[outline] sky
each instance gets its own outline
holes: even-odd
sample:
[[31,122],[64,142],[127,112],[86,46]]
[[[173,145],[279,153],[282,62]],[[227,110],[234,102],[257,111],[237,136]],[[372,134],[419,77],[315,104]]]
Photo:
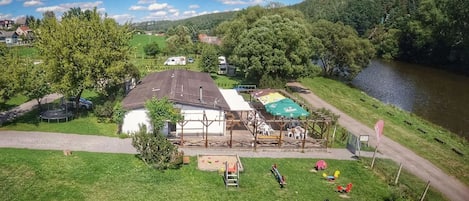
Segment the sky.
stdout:
[[[42,14],[46,11],[53,11],[58,16],[62,16],[62,13],[74,7],[79,7],[83,10],[97,8],[99,12],[106,13],[110,17],[116,19],[119,23],[132,22],[138,22],[158,20],[176,20],[205,14],[240,10],[250,6],[259,5],[264,5],[272,1],[266,0],[104,0],[96,1],[64,0],[0,0],[0,20],[8,19],[13,20],[29,15],[35,16],[37,18],[42,18]],[[286,5],[290,5],[302,2],[302,0],[273,0]]]

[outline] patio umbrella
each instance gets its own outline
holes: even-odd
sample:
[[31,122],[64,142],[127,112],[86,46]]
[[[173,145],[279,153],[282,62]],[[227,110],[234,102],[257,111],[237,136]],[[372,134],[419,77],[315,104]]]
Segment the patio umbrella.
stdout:
[[297,118],[301,116],[309,116],[309,113],[304,109],[292,100],[288,98],[284,98],[284,99],[271,103],[265,105],[266,111],[275,116],[279,116],[293,118]]

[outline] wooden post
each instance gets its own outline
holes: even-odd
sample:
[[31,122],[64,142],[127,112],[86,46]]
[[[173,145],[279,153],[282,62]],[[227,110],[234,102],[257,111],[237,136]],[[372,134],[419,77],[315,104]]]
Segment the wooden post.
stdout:
[[281,148],[283,140],[283,136],[282,132],[284,127],[286,123],[285,124],[284,119],[283,117],[281,118],[280,127],[279,141],[278,144],[279,148]]
[[398,172],[396,176],[395,183],[394,181],[395,185],[397,185],[400,175],[403,165],[401,162],[400,165]]
[[430,181],[428,181],[425,189],[420,199],[420,201],[423,201],[425,197],[430,185]]
[[255,137],[254,144],[254,151],[258,150],[257,149],[257,143],[258,137],[257,132],[258,134],[257,129],[257,110],[254,114],[254,121],[253,125],[254,129],[253,127]]
[[302,144],[302,152],[304,152],[305,144],[306,137],[307,133],[308,123],[307,121],[305,122],[303,122],[303,126],[305,129],[305,131],[303,135]]
[[210,124],[206,115],[205,111],[204,109],[203,116],[203,120],[201,120],[202,123],[205,127],[205,134],[204,132],[205,138],[205,148],[208,148],[208,127],[215,121],[211,121]]
[[231,124],[230,129],[230,143],[229,147],[232,148],[232,144],[233,140],[232,142],[233,135],[232,130],[233,132],[234,122],[233,124],[233,120],[232,118],[231,122],[230,126]]
[[177,122],[181,127],[181,134],[180,145],[183,146],[184,146],[184,133],[183,128],[188,122],[189,121],[185,121],[184,118],[184,116],[182,120],[183,121]]
[[373,154],[371,166],[371,169],[373,169],[376,157],[376,155],[378,148],[379,144],[378,144],[375,149],[375,150]]
[[337,127],[337,124],[336,124],[333,131],[331,143],[330,145],[332,149],[333,145],[333,144],[335,140],[335,136]]

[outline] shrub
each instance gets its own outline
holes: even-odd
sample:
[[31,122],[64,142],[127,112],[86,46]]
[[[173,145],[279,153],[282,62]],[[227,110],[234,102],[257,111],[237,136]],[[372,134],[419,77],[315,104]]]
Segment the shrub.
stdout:
[[113,115],[114,104],[110,101],[106,101],[103,105],[98,105],[95,107],[94,112],[98,119],[98,122],[109,122],[111,119]]
[[178,168],[182,163],[182,154],[178,153],[177,147],[167,140],[165,136],[160,133],[151,134],[147,132],[147,129],[145,125],[140,125],[140,128],[138,132],[133,133],[132,140],[132,145],[136,148],[140,158],[144,161],[147,165],[159,170],[162,170],[170,168]]

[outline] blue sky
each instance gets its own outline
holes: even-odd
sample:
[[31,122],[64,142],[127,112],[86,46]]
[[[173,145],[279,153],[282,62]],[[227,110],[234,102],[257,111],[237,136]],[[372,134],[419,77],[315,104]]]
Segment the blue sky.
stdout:
[[[90,1],[68,0],[0,0],[0,19],[16,19],[28,15],[32,15],[38,18],[42,18],[42,13],[46,11],[54,11],[57,16],[61,16],[63,12],[68,10],[73,7],[79,7],[83,9],[90,9],[97,7],[100,12],[104,13],[122,23],[127,21],[136,22],[155,20],[175,20],[211,13],[238,10],[255,5],[264,5],[271,1],[263,0],[110,0]],[[290,5],[302,2],[302,0],[276,0],[273,2],[279,2],[285,5]]]

